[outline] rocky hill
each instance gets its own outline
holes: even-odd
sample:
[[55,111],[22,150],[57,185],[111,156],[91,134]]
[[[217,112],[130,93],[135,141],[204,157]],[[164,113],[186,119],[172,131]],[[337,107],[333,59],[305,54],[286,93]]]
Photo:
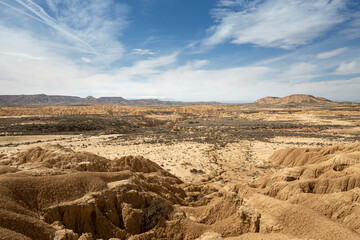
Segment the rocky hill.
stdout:
[[295,94],[280,98],[278,97],[265,97],[255,101],[255,103],[260,104],[289,104],[293,103],[297,104],[304,103],[329,103],[333,101],[331,101],[322,97],[315,97],[311,95],[299,94]]

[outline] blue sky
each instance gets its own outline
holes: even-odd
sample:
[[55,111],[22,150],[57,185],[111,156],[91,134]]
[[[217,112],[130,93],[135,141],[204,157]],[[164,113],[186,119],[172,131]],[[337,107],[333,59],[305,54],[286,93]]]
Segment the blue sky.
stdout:
[[121,96],[129,99],[150,98],[196,101],[246,102],[266,96],[284,96],[297,93],[310,94],[340,101],[360,101],[360,1],[354,0],[128,0],[0,0],[0,94],[34,94],[38,93],[85,96]]

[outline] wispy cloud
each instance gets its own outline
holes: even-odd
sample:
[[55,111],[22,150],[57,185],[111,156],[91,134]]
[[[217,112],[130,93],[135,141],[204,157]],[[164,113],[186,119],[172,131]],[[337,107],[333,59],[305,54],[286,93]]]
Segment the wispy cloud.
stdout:
[[289,82],[302,82],[307,80],[312,79],[315,77],[318,70],[317,66],[314,64],[304,62],[300,62],[294,64],[290,66],[289,70],[284,71],[282,75],[284,79]]
[[[96,0],[92,1],[66,0],[62,1],[58,0],[53,0],[41,1],[41,4],[31,0],[17,0],[13,1],[7,0],[0,0],[0,4],[6,6],[10,11],[2,10],[2,14],[12,16],[19,14],[17,18],[7,18],[3,23],[9,26],[14,25],[21,28],[22,23],[28,23],[29,19],[34,20],[44,25],[42,26],[33,24],[31,28],[31,33],[46,41],[46,45],[68,45],[73,46],[62,49],[58,51],[71,56],[75,54],[89,59],[92,58],[91,62],[103,62],[110,63],[115,60],[121,58],[124,52],[122,44],[118,41],[119,33],[127,24],[126,20],[127,8],[124,4],[117,4],[112,1],[104,1]],[[56,32],[51,32],[52,28]],[[48,27],[47,30],[44,26]]]
[[358,101],[360,100],[359,95],[360,83],[360,79],[358,76],[357,78],[345,79],[341,79],[329,81],[323,81],[311,82],[301,83],[294,86],[294,92],[303,93],[305,92],[317,96],[321,96],[332,100],[339,101],[349,101],[350,99]]
[[315,56],[319,59],[326,59],[334,57],[341,54],[345,52],[350,48],[347,47],[342,47],[344,48],[339,48],[334,50],[323,52],[320,53]]
[[337,68],[336,73],[336,74],[343,75],[360,74],[360,60],[356,60],[349,62],[345,62],[341,63],[339,67]]
[[[32,49],[28,54],[33,57],[42,59],[35,61],[19,61],[15,55],[0,55],[0,77],[1,85],[0,94],[30,94],[42,92],[49,94],[61,94],[85,96],[90,93],[96,96],[120,96],[133,99],[143,96],[160,96],[178,100],[191,101],[200,100],[230,101],[253,100],[271,94],[277,96],[284,96],[290,93],[306,93],[338,100],[358,99],[359,79],[314,82],[310,82],[303,79],[287,80],[280,69],[265,66],[225,67],[217,69],[209,69],[210,61],[206,59],[196,59],[188,61],[183,64],[179,64],[179,53],[154,57],[148,57],[144,60],[137,61],[127,67],[122,67],[110,72],[99,72],[87,65],[75,65],[67,58],[52,55],[31,36],[17,31],[0,28],[12,41],[16,45],[23,46],[17,51],[22,53],[24,49]],[[287,77],[291,75],[297,77],[317,74],[318,65],[302,62],[290,65],[289,69],[286,73]],[[4,52],[6,46],[2,46],[0,41],[0,52]]]
[[134,51],[132,52],[133,54],[142,55],[155,55],[156,53],[147,49],[139,49],[137,48],[132,50]]
[[156,69],[159,69],[157,68],[168,66],[176,61],[178,53],[174,53],[174,54],[164,56],[156,57],[158,58],[153,58],[146,60],[139,61],[134,64],[131,68],[133,72],[141,72],[142,74],[145,72],[150,73],[157,72]]
[[246,44],[248,43],[266,47],[273,47],[286,49],[290,49],[300,45],[306,44],[323,34],[334,26],[346,20],[346,16],[343,15],[341,11],[346,5],[346,1],[336,0],[331,1],[325,0],[315,0],[311,1],[293,0],[239,1],[220,0],[219,7],[212,12],[217,24],[209,29],[210,36],[202,41],[202,47],[211,47],[215,45],[229,41],[235,44]]
[[178,53],[149,58],[137,61],[127,67],[122,67],[113,71],[105,72],[94,71],[89,65],[74,65],[69,59],[56,57],[50,54],[29,35],[7,29],[6,34],[14,40],[25,49],[34,49],[31,53],[35,56],[40,56],[44,59],[37,61],[28,61],[18,62],[15,56],[4,58],[0,56],[0,80],[2,84],[0,94],[28,94],[42,92],[49,94],[65,94],[85,96],[90,93],[96,96],[104,96],[115,95],[130,98],[139,98],[139,96],[160,96],[180,100],[217,100],[221,99],[230,101],[236,99],[241,95],[244,99],[250,95],[249,86],[255,86],[272,69],[265,67],[242,67],[224,68],[216,70],[209,70],[205,69],[209,61],[205,59],[192,60],[182,64],[178,64]]
[[173,65],[176,62],[178,53],[173,53],[173,54],[151,58],[144,60],[136,61],[132,66],[120,68],[113,72],[118,78],[119,80],[132,81],[148,81],[153,75],[157,75]]
[[19,60],[17,61],[21,61],[26,59],[33,60],[42,60],[42,58],[40,57],[32,56],[28,54],[19,52],[0,52],[0,55],[3,55],[16,58],[17,59]]
[[[245,99],[254,94],[258,83],[265,78],[266,74],[272,71],[269,67],[242,67],[226,68],[215,70],[208,70],[203,68],[209,62],[206,60],[196,60],[187,62],[183,65],[177,66],[170,64],[163,65],[169,61],[159,60],[155,60],[152,64],[142,62],[136,63],[130,68],[123,69],[116,75],[112,77],[107,77],[109,84],[113,84],[112,93],[127,90],[121,95],[126,97],[135,98],[140,95],[148,95],[163,96],[174,99],[189,101],[219,100],[220,99],[228,101],[241,98]],[[91,79],[104,79],[104,76],[99,76]],[[158,66],[165,67],[161,70]],[[134,66],[145,66],[140,68]]]
[[56,20],[48,15],[44,9],[32,1],[30,0],[14,0],[18,3],[34,14],[40,22],[44,23],[50,27],[54,28],[56,30],[64,35],[69,38],[79,42],[81,44],[91,52],[96,55],[99,55],[87,42],[83,40],[64,28],[59,25]]
[[0,4],[9,8],[15,11],[28,17],[43,23],[46,24],[48,24],[44,21],[43,21],[40,19],[16,7],[1,0],[0,0]]
[[81,57],[81,60],[86,63],[91,63],[91,60],[85,57]]
[[346,39],[355,39],[360,37],[360,30],[359,32],[360,26],[360,13],[358,12],[356,12],[350,15],[351,19],[349,22],[348,27],[341,30],[340,33]]

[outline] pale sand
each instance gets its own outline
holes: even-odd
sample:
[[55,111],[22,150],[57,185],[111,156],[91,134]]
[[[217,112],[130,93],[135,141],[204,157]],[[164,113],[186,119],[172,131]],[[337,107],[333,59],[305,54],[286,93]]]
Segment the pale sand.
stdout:
[[[324,146],[332,145],[342,143],[352,143],[348,141],[339,141],[317,138],[275,137],[268,142],[241,140],[238,142],[228,144],[223,148],[217,149],[213,144],[193,142],[178,142],[173,144],[145,143],[143,137],[133,141],[117,140],[112,140],[120,135],[89,136],[77,135],[42,135],[38,136],[28,136],[0,137],[0,154],[4,154],[7,156],[38,146],[44,146],[48,144],[60,144],[64,146],[69,147],[76,151],[83,151],[90,152],[111,159],[118,158],[129,155],[145,157],[156,163],[184,181],[191,182],[205,181],[211,179],[215,181],[228,182],[232,180],[243,180],[248,181],[268,173],[272,173],[273,169],[268,168],[267,159],[275,150],[293,147],[315,147],[319,145]],[[194,173],[189,170],[202,170],[204,173]]]

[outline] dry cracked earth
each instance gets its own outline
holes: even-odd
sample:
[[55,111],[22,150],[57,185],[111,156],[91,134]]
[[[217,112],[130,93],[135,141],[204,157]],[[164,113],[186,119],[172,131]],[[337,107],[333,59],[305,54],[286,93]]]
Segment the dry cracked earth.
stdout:
[[325,104],[310,106],[269,106],[249,105],[156,107],[96,106],[51,107],[34,108],[0,107],[0,239],[83,239],[142,239],[196,239],[200,240],[229,239],[360,239],[360,104]]

